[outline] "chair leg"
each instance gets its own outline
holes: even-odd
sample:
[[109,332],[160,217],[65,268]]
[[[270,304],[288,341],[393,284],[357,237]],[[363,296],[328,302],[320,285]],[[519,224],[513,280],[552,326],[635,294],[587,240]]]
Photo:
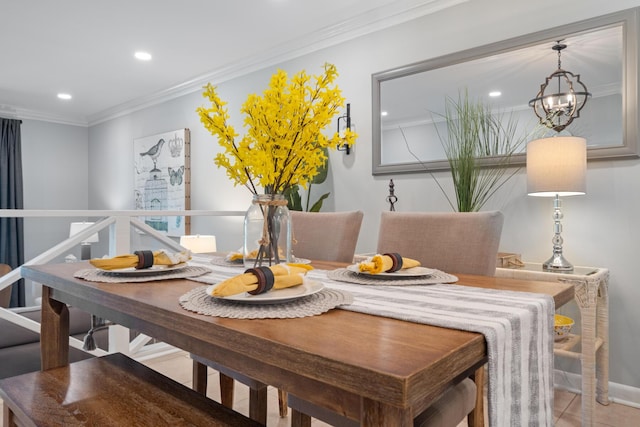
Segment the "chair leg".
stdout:
[[484,427],[484,375],[485,377],[484,369],[484,365],[475,371],[471,378],[476,385],[476,400],[474,409],[468,414],[467,421],[469,427]]
[[192,373],[193,383],[192,388],[197,392],[202,394],[206,396],[207,386],[207,366],[194,360],[193,361]]
[[291,427],[311,427],[311,417],[307,415],[292,408],[291,415]]
[[249,388],[250,397],[249,398],[249,417],[253,420],[257,421],[261,424],[266,426],[267,416],[267,387],[263,387],[258,389]]
[[232,409],[233,408],[234,386],[234,379],[224,374],[220,373],[219,378],[221,398],[221,403],[225,406]]
[[8,407],[6,403],[3,406],[3,425],[8,427],[17,425],[16,422],[17,419],[14,414],[12,410]]
[[278,393],[279,413],[280,417],[282,418],[286,417],[288,412],[287,398],[287,394],[284,390],[278,389]]

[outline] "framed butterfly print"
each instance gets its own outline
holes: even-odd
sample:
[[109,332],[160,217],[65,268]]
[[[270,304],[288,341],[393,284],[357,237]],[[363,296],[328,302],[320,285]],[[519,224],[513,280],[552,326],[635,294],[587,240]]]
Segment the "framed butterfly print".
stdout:
[[[134,139],[134,186],[135,210],[179,211],[190,210],[190,129],[180,129],[155,135]],[[190,216],[168,216],[160,213],[157,215],[141,217],[142,221],[156,230],[174,237],[190,234]]]

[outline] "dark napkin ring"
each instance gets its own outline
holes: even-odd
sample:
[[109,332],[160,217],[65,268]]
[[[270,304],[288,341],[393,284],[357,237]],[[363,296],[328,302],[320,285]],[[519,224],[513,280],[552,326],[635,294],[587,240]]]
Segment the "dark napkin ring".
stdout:
[[274,275],[271,269],[265,266],[248,269],[244,273],[250,273],[257,277],[257,289],[247,292],[252,295],[256,295],[267,292],[272,289],[275,281]]
[[402,269],[403,263],[402,256],[398,253],[386,253],[382,255],[388,256],[391,258],[393,263],[391,269],[387,270],[387,272],[392,273],[398,271]]
[[154,260],[154,256],[152,251],[148,250],[144,250],[142,251],[135,251],[134,254],[138,256],[138,263],[135,269],[144,269],[149,268],[153,266]]

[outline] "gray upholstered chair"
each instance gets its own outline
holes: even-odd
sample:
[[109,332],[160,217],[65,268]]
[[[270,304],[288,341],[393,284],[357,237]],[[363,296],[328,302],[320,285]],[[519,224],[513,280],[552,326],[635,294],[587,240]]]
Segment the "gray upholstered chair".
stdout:
[[[425,267],[435,268],[450,273],[462,273],[491,276],[495,274],[497,255],[503,223],[503,215],[499,212],[453,213],[416,213],[382,212],[377,249],[377,253],[396,252],[406,257],[419,260]],[[484,381],[483,367],[479,367],[470,377],[464,379],[447,390],[428,408],[414,418],[414,426],[445,427],[455,427],[467,417],[469,426],[482,425],[484,416],[482,385]],[[310,417],[318,418],[335,426],[347,427],[359,425],[357,420],[350,419],[309,402],[298,396],[288,395],[288,403],[292,410],[292,427],[310,426]]]
[[290,211],[293,233],[293,253],[296,257],[315,260],[346,262],[352,263],[360,230],[364,212],[359,211],[315,213],[310,212]]
[[[352,262],[354,255],[364,213],[360,211],[315,213],[291,211],[291,222],[293,229],[293,252],[296,257],[314,260]],[[237,372],[220,365],[214,361],[192,354],[193,364],[193,376],[199,380],[194,382],[194,389],[201,393],[206,394],[207,382],[207,366],[211,367],[219,372],[221,397],[221,403],[232,409],[234,389],[234,379],[250,387],[249,417],[266,425],[267,407],[267,385]],[[284,417],[287,413],[287,396],[283,390],[278,390],[280,415]]]
[[377,253],[396,252],[408,257],[419,260],[425,267],[434,268],[451,273],[472,274],[490,276],[495,275],[496,261],[503,222],[503,215],[496,211],[463,213],[383,212],[379,231]]
[[[4,319],[0,319],[0,358],[0,378],[5,378],[39,370],[41,368],[40,335],[35,332]],[[85,336],[90,327],[90,314],[75,307],[69,307],[69,332],[71,336],[80,340]],[[15,313],[37,322],[41,322],[41,306],[29,306],[10,309]],[[90,358],[95,356],[74,347],[69,347],[69,361],[73,362]],[[105,329],[94,333],[94,340],[101,349],[108,349],[108,331]]]
[[[462,382],[450,388],[435,402],[426,410],[414,419],[414,427],[426,426],[433,427],[451,427],[455,426],[472,412],[476,404],[476,384],[471,378],[465,378]],[[291,426],[300,427],[309,427],[311,423],[310,416],[336,427],[356,427],[361,425],[359,421],[347,418],[332,411],[311,403],[289,393],[288,402],[293,411]],[[468,422],[470,427],[482,425],[480,423]]]

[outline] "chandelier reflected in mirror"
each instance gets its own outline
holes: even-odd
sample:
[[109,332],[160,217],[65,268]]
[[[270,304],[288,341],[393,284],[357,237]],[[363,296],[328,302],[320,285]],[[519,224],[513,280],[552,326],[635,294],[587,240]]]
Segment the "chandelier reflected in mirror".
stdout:
[[562,131],[577,117],[591,95],[588,91],[586,86],[580,79],[580,75],[562,69],[561,62],[561,52],[568,46],[559,39],[551,49],[557,52],[558,58],[558,69],[546,78],[535,98],[529,101],[529,106],[533,108],[536,115],[540,120],[540,123],[558,132]]

